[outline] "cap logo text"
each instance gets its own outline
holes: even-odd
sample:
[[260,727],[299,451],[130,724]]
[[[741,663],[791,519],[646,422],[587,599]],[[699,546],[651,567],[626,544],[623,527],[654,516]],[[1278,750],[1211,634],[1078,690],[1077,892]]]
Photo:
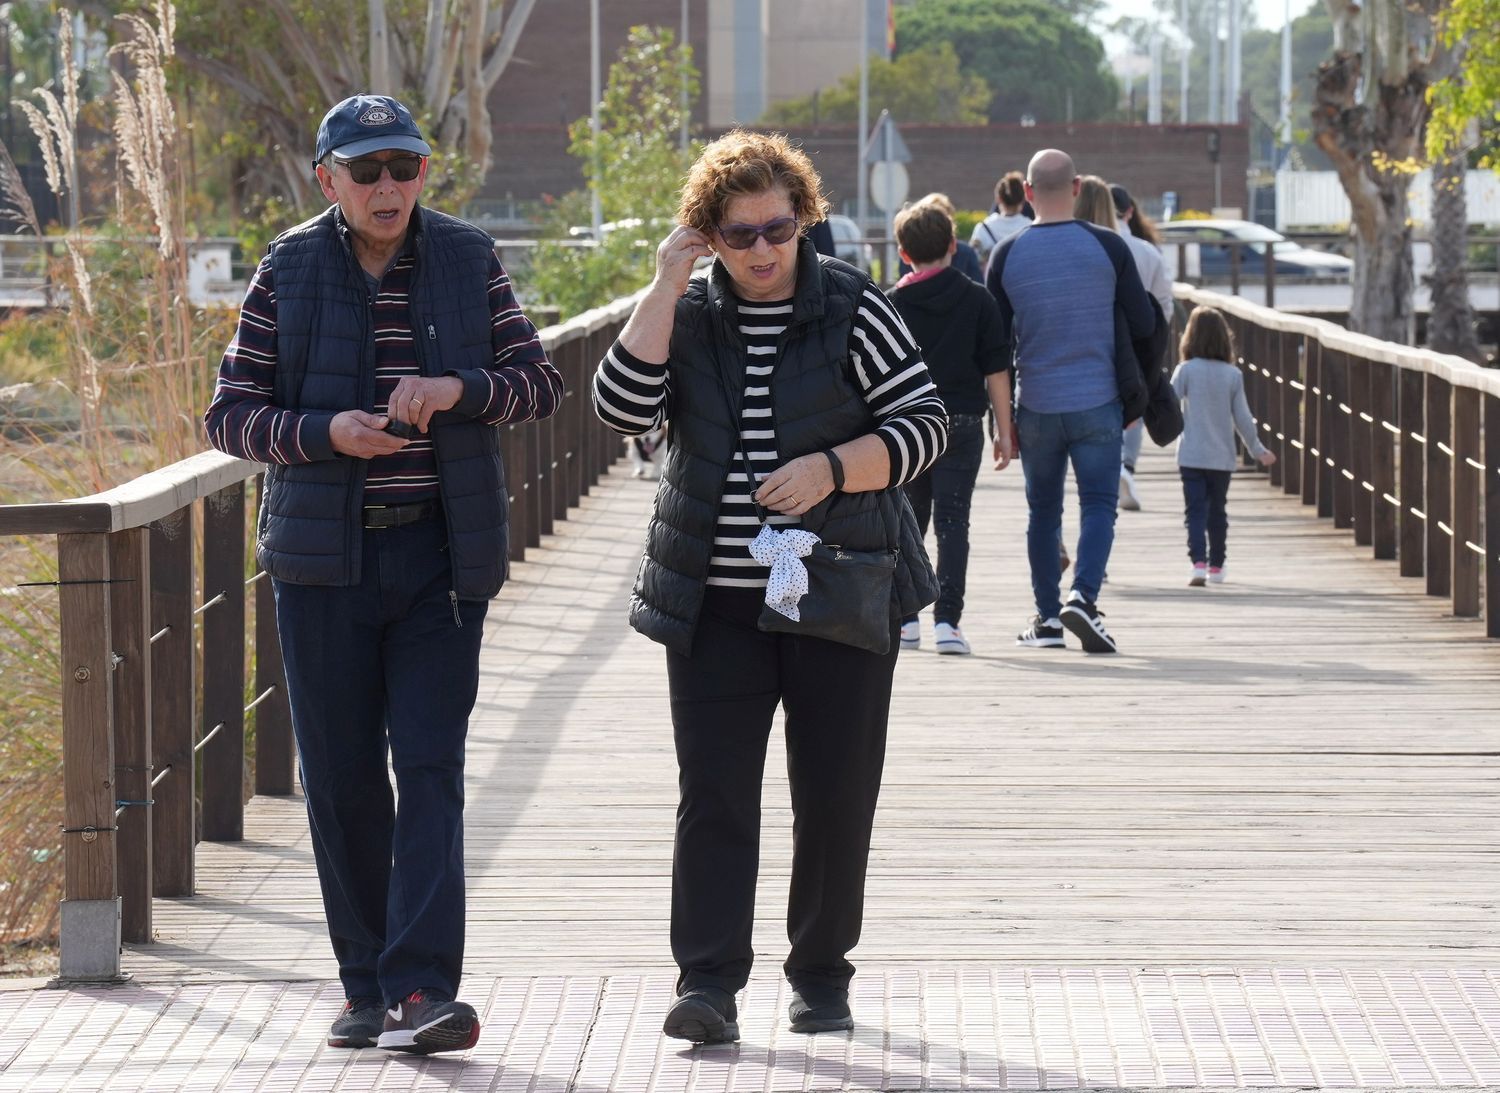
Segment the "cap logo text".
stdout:
[[396,113],[384,105],[377,105],[370,108],[357,119],[360,124],[373,127],[389,125],[397,120]]

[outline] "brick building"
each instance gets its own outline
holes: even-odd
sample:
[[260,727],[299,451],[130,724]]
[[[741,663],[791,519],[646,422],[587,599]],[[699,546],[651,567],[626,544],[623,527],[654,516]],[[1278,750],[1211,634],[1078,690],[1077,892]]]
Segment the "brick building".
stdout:
[[[1023,170],[1032,154],[1043,147],[1058,147],[1072,154],[1079,169],[1126,185],[1146,209],[1156,209],[1164,191],[1176,191],[1179,209],[1208,210],[1217,204],[1248,208],[1246,177],[1250,152],[1247,126],[1196,125],[1039,124],[1031,128],[1014,125],[968,126],[914,125],[900,127],[913,159],[907,165],[913,197],[935,190],[946,191],[960,209],[988,208],[995,180],[1007,169]],[[564,125],[505,125],[496,125],[495,162],[481,196],[531,201],[545,194],[559,195],[583,185],[579,165],[566,152],[567,140]],[[831,126],[791,134],[800,140],[823,176],[836,208],[855,204],[857,145],[854,126]],[[1210,131],[1220,132],[1219,197],[1216,201],[1216,167],[1206,151]]]
[[[913,197],[935,189],[947,191],[960,209],[988,208],[995,179],[1006,169],[1023,169],[1034,150],[1054,145],[1070,152],[1081,169],[1126,184],[1148,209],[1154,209],[1167,189],[1179,193],[1179,208],[1208,209],[1216,204],[1245,206],[1250,137],[1245,126],[1165,126],[1041,123],[1033,127],[900,125],[914,160],[908,166]],[[578,163],[567,154],[567,125],[588,112],[590,100],[589,0],[550,0],[535,7],[512,60],[493,91],[490,106],[495,125],[494,162],[480,198],[526,202],[580,188],[583,178]],[[693,120],[695,132],[721,132],[728,85],[743,81],[732,72],[714,70],[714,58],[723,55],[726,14],[750,4],[765,31],[766,65],[794,60],[800,69],[815,68],[779,41],[796,29],[827,54],[829,11],[818,12],[797,0],[737,0],[735,4],[688,0],[688,38],[703,74],[703,88]],[[853,126],[843,125],[795,133],[821,170],[837,207],[854,207],[857,145]],[[610,0],[600,4],[601,55],[607,68],[634,24],[652,24],[680,28],[682,0]],[[770,99],[783,90],[807,91],[772,66],[764,72]],[[1215,200],[1215,166],[1207,154],[1208,134],[1217,127],[1221,135],[1220,202]],[[823,64],[824,82],[833,83],[841,73],[832,70],[857,62],[857,49],[851,58],[837,58]],[[852,21],[858,0],[828,0]],[[716,117],[709,118],[709,103],[720,102]]]

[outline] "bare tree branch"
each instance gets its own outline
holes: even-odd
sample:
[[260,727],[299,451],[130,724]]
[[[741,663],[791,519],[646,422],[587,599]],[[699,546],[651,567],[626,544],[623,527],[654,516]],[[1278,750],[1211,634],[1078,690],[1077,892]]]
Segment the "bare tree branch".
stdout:
[[386,14],[385,0],[367,0],[369,27],[369,58],[368,89],[374,93],[389,95],[398,90],[391,85],[391,78],[389,30]]
[[492,89],[513,56],[522,33],[535,5],[535,0],[517,0],[505,22],[502,37],[484,66],[484,86],[486,90]]

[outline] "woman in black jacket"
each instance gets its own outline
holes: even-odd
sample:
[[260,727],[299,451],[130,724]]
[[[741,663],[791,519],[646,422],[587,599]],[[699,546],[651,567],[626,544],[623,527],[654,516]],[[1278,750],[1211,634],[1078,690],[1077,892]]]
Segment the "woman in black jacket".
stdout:
[[[828,212],[820,181],[806,156],[780,136],[734,131],[708,145],[688,176],[675,227],[658,248],[656,277],[596,375],[593,397],[602,421],[629,436],[671,419],[670,439],[630,613],[632,626],[665,645],[680,789],[673,871],[671,946],[681,972],[665,1033],[700,1043],[738,1039],[735,995],[750,975],[764,755],[775,709],[782,705],[795,822],[785,973],[793,988],[791,1030],[809,1032],[850,1028],[848,954],[859,938],[869,841],[880,781],[900,615],[934,599],[933,577],[901,485],[926,469],[945,447],[947,417],[912,338],[887,300],[861,270],[817,254],[803,233]],[[885,655],[826,639],[762,631],[756,623],[768,603],[786,601],[780,575],[795,569],[775,560],[788,532],[810,531],[851,550],[899,549]],[[707,276],[692,276],[696,260],[712,257]]]

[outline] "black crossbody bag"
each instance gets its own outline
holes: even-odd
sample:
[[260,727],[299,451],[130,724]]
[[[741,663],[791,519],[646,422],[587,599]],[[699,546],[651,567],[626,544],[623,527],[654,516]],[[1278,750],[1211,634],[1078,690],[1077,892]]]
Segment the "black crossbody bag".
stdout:
[[[801,560],[808,573],[808,591],[797,603],[800,619],[794,620],[765,604],[756,623],[761,631],[789,633],[839,642],[883,656],[890,652],[893,584],[898,550],[859,551],[820,542]],[[762,506],[753,498],[758,485],[743,449],[743,442],[736,431],[736,441],[747,479],[752,503],[762,527],[769,527]]]

